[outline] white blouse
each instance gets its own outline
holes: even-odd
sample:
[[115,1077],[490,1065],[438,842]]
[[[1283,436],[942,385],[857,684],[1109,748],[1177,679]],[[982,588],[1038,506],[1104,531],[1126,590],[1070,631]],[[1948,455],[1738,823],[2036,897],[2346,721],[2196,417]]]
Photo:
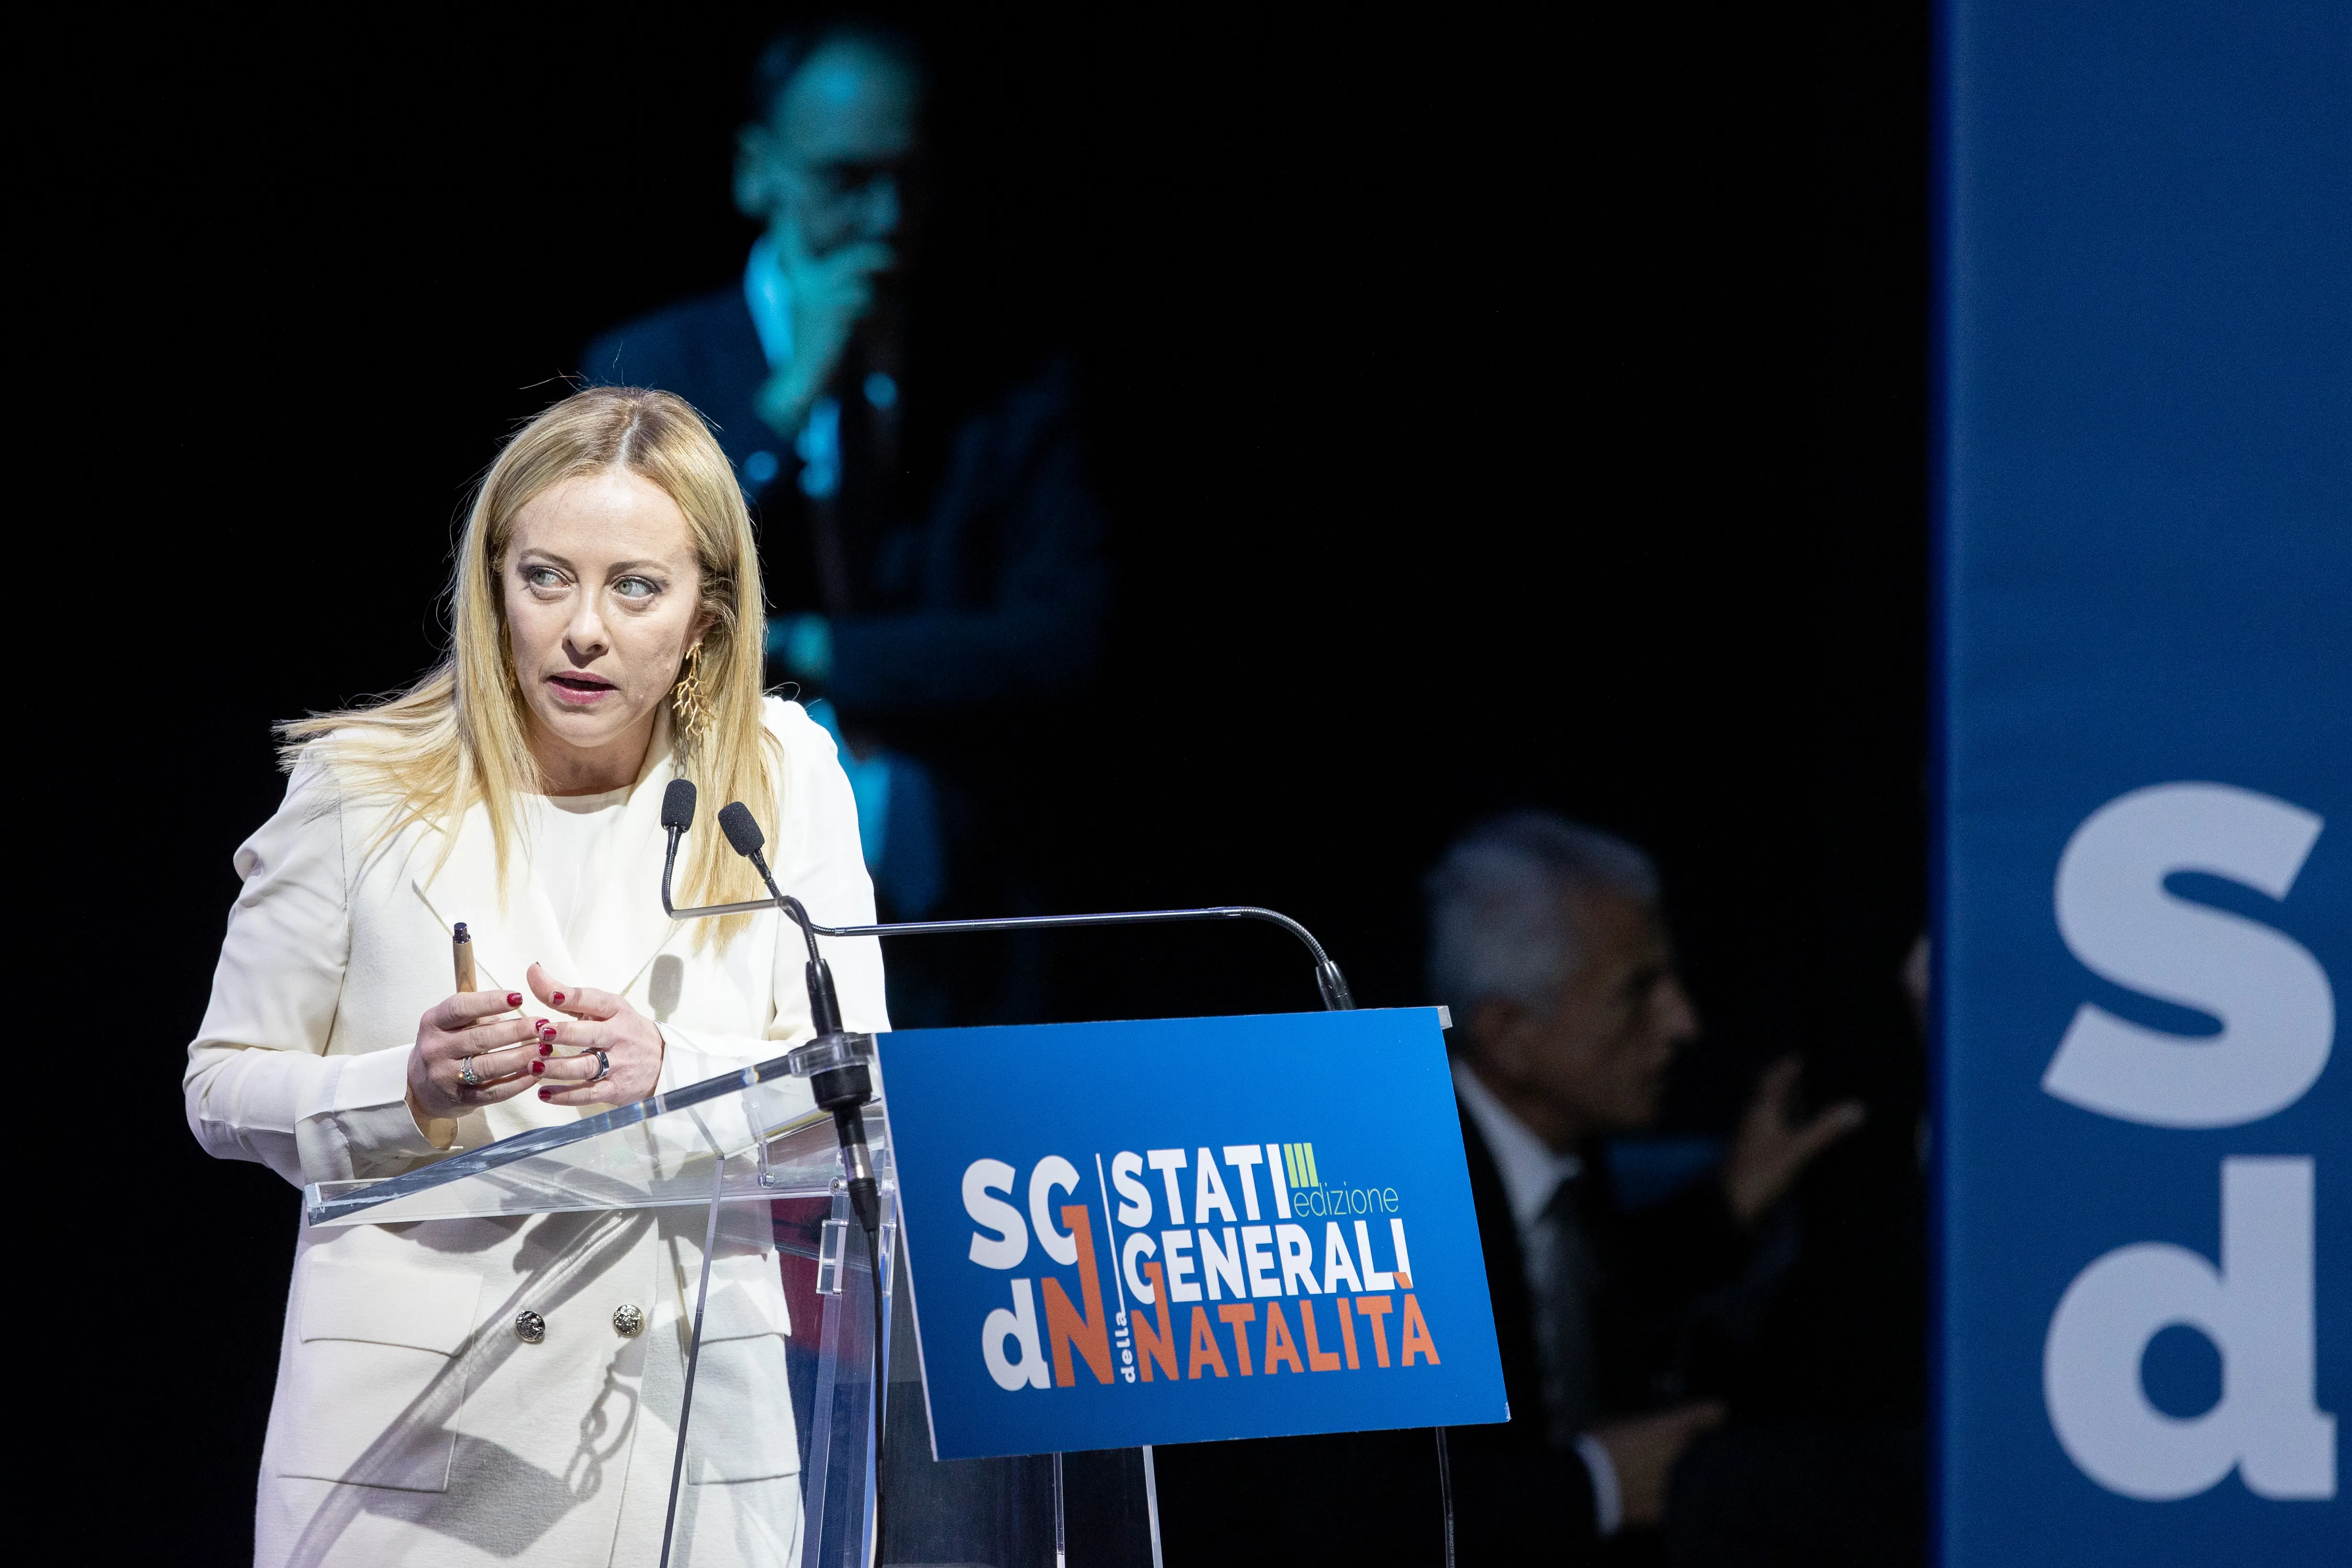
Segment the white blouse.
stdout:
[[576,950],[581,941],[582,889],[597,887],[604,879],[610,849],[632,790],[626,788],[604,793],[569,797],[527,795],[521,798],[533,873],[551,901],[559,928]]

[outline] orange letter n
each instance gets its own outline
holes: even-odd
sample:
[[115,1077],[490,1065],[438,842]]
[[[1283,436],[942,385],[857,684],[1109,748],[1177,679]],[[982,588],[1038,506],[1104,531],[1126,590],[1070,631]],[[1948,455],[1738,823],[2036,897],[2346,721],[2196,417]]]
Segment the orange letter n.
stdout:
[[1168,1292],[1161,1264],[1156,1261],[1141,1265],[1153,1288],[1160,1324],[1156,1333],[1148,1316],[1139,1307],[1130,1312],[1129,1322],[1141,1367],[1142,1380],[1153,1381],[1155,1360],[1171,1382],[1179,1378]]
[[1066,1387],[1076,1385],[1071,1348],[1075,1345],[1099,1383],[1108,1385],[1113,1379],[1107,1319],[1100,1293],[1087,1211],[1084,1205],[1066,1205],[1059,1213],[1076,1240],[1085,1315],[1075,1310],[1058,1279],[1045,1277],[1041,1287],[1056,1385]]

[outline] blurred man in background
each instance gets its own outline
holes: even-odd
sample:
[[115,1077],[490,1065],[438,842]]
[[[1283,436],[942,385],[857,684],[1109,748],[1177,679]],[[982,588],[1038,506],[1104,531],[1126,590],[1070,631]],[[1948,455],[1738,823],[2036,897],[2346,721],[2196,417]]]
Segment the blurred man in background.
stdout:
[[1791,1260],[1793,1241],[1773,1219],[1806,1164],[1864,1120],[1858,1101],[1801,1113],[1794,1058],[1766,1071],[1718,1169],[1633,1215],[1614,1200],[1605,1140],[1654,1124],[1675,1054],[1699,1036],[1699,1019],[1676,971],[1652,862],[1627,841],[1544,813],[1524,812],[1486,825],[1454,844],[1430,880],[1431,978],[1454,1019],[1449,1043],[1512,1418],[1506,1426],[1460,1428],[1453,1436],[1460,1529],[1483,1558],[1531,1560],[1564,1541],[1604,1539],[1661,1523],[1674,1466],[1698,1434],[1725,1417],[1712,1367]]
[[[710,418],[756,511],[771,606],[771,677],[791,682],[843,743],[867,854],[887,917],[967,909],[994,913],[1034,904],[1034,852],[1066,702],[1092,678],[1108,597],[1099,516],[1084,477],[1069,367],[1059,361],[1013,383],[981,410],[930,410],[944,455],[929,464],[911,450],[928,382],[912,374],[909,294],[925,203],[924,67],[912,40],[885,29],[845,25],[781,32],[760,53],[735,155],[737,207],[761,226],[740,280],[609,332],[588,349],[583,370],[595,382],[652,385],[682,394]],[[942,996],[903,988],[913,964],[954,954],[893,952],[893,1007],[911,1023],[944,1021]],[[997,997],[977,1009],[1019,1014],[1033,999]],[[909,475],[937,468],[929,495],[910,494]]]
[[[1799,1061],[1779,1061],[1764,1072],[1731,1138],[1661,1182],[1650,1169],[1643,1194],[1618,1193],[1614,1167],[1659,1116],[1669,1066],[1700,1034],[1700,1019],[1678,974],[1653,863],[1632,843],[1546,813],[1526,811],[1482,826],[1457,841],[1428,880],[1431,984],[1453,1013],[1448,1045],[1511,1420],[1448,1429],[1454,1534],[1463,1564],[1664,1561],[1668,1542],[1657,1529],[1682,1502],[1676,1469],[1732,1412],[1724,1397],[1799,1252],[1790,1190],[1810,1164],[1864,1122],[1862,1103],[1844,1100],[1810,1114],[1799,1108]],[[1437,1450],[1425,1431],[1390,1431],[1160,1449],[1163,1521],[1172,1555],[1243,1563],[1424,1563],[1440,1552]],[[1735,1449],[1715,1480],[1710,1519],[1726,1519],[1755,1494],[1747,1450]],[[1808,1486],[1811,1472],[1780,1465],[1775,1483]],[[1276,1473],[1291,1485],[1253,1488],[1251,1479]],[[1747,1560],[1705,1553],[1686,1561],[1706,1564]]]

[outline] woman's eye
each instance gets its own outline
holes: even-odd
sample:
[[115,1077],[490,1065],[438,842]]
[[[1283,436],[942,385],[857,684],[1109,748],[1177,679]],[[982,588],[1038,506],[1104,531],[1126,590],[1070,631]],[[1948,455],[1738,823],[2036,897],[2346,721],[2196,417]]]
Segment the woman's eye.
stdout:
[[561,575],[551,568],[541,566],[525,568],[524,575],[527,584],[535,589],[551,589],[561,586]]
[[615,592],[627,599],[644,599],[652,597],[657,591],[656,586],[648,580],[636,577],[628,577],[617,580],[614,585]]

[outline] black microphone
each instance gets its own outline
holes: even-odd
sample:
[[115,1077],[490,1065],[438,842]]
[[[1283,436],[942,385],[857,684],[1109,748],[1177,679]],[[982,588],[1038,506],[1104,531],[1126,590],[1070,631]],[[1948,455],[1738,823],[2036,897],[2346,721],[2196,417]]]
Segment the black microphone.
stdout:
[[679,916],[671,906],[669,890],[682,835],[690,829],[696,813],[697,788],[691,780],[681,778],[672,780],[664,792],[659,821],[667,836],[662,896],[665,912],[674,919]]
[[721,809],[718,820],[720,829],[738,853],[753,861],[765,881],[769,875],[761,853],[764,844],[764,833],[749,810],[741,801],[735,801]]
[[769,890],[775,906],[785,910],[803,928],[808,953],[806,981],[814,1024],[821,1036],[844,1032],[833,977],[816,945],[814,931],[802,904],[781,892],[762,854],[764,834],[747,807],[738,800],[721,809],[717,821],[734,851],[750,861]]

